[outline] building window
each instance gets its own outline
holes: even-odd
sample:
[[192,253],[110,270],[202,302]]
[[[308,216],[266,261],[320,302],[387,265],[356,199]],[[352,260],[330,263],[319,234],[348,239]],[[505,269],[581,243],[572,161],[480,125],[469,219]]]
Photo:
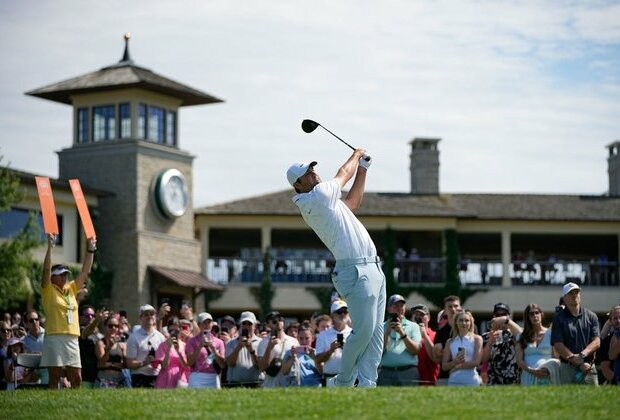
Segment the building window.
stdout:
[[176,145],[176,111],[167,111],[166,118],[166,144],[172,145]]
[[[17,207],[14,207],[9,210],[0,213],[0,238],[14,238],[19,234],[26,225],[30,216],[30,213],[34,213],[37,215],[37,219],[41,234],[40,240],[44,241],[47,239],[43,229],[43,222],[42,215],[40,211],[26,209]],[[59,233],[57,241],[57,245],[63,245],[63,219],[62,215],[57,215]]]
[[107,106],[97,106],[93,107],[93,141],[111,140],[115,138],[116,126],[115,109],[115,105],[109,105]]
[[142,103],[138,104],[138,138],[143,139],[147,139],[147,105]]
[[131,108],[130,103],[120,103],[119,106],[119,139],[126,139],[131,137]]
[[89,133],[89,126],[88,121],[89,123],[88,114],[89,110],[86,106],[78,109],[77,114],[77,143],[85,143],[89,141],[88,135]]
[[165,111],[163,108],[152,106],[148,106],[148,139],[154,141],[158,143],[165,143]]

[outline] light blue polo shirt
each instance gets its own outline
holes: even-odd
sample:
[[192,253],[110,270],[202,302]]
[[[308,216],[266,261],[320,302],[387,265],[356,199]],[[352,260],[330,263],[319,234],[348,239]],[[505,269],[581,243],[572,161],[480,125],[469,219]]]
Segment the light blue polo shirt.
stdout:
[[[381,362],[381,366],[388,367],[398,367],[418,364],[418,356],[410,353],[407,349],[404,341],[397,332],[393,331],[389,334]],[[421,335],[419,325],[404,318],[400,321],[404,331],[407,336],[419,346],[421,345]],[[385,322],[384,325],[385,330],[387,330],[389,322]]]

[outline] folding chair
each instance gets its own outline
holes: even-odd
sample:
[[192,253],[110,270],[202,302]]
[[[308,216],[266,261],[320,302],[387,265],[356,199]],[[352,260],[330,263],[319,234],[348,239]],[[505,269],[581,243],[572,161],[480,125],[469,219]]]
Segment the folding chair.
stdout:
[[[34,353],[19,353],[15,362],[14,367],[23,367],[35,370],[38,369],[40,364],[42,355]],[[17,377],[15,374],[14,383],[14,389],[37,388],[47,388],[48,385],[42,384],[38,381],[34,383],[25,383],[17,384]]]

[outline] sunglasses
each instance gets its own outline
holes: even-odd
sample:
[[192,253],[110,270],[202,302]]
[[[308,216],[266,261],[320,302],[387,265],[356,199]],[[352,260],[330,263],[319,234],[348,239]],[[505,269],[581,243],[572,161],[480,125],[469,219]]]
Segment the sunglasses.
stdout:
[[145,312],[140,315],[142,316],[155,316],[155,312]]
[[91,318],[95,317],[95,314],[90,313],[86,313],[81,315],[84,317]]
[[541,312],[539,311],[533,311],[529,313],[530,316],[537,315],[541,314]]
[[344,309],[341,309],[335,312],[335,313],[339,315],[343,315],[348,313],[348,310]]
[[107,327],[111,329],[114,328],[119,328],[119,325],[117,324],[108,324]]
[[5,333],[9,333],[13,331],[10,329],[3,329],[1,330]]
[[37,323],[39,320],[39,318],[31,318],[33,319],[29,319],[26,321],[31,323],[36,321]]

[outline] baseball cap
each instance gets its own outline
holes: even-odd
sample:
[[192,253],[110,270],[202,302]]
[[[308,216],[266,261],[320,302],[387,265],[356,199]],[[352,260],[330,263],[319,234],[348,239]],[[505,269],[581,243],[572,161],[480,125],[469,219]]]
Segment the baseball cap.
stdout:
[[220,319],[220,324],[222,324],[225,322],[229,322],[233,324],[237,324],[236,323],[235,319],[231,316],[230,315],[226,315]]
[[340,300],[335,300],[331,305],[330,312],[333,313],[334,313],[343,308],[348,308],[346,302],[342,300],[338,299]]
[[411,309],[412,313],[416,311],[419,311],[424,313],[428,315],[431,315],[427,306],[423,304],[415,304]]
[[[442,319],[442,318],[444,315],[444,310],[442,309],[437,315],[437,323],[440,323]],[[447,316],[446,317],[447,319]]]
[[197,323],[199,324],[203,323],[207,320],[213,320],[212,315],[206,312],[201,312],[197,317]]
[[578,289],[580,289],[579,285],[576,284],[572,282],[571,282],[564,285],[562,291],[562,296],[564,296],[573,290]]
[[268,313],[266,317],[266,321],[269,321],[275,318],[282,317],[284,316],[279,312],[277,311],[273,311],[269,313]]
[[511,315],[511,311],[508,305],[500,302],[494,305],[493,312],[494,314],[500,312],[506,312]]
[[148,311],[152,311],[155,312],[155,308],[152,305],[148,304],[144,304],[146,305],[142,305],[139,310],[141,315],[144,312]]
[[317,164],[316,160],[307,164],[303,163],[295,163],[291,165],[287,171],[287,179],[292,187],[297,180],[297,179],[304,175],[309,169]]
[[256,324],[258,323],[256,317],[254,313],[249,311],[243,311],[240,316],[239,323],[241,324],[244,322],[251,322],[252,324]]
[[388,301],[388,306],[390,306],[400,302],[406,302],[406,300],[403,296],[398,294],[391,295]]
[[62,264],[55,264],[51,269],[51,275],[55,275],[53,276],[60,275],[66,273],[70,273],[70,271],[67,266],[66,266]]

